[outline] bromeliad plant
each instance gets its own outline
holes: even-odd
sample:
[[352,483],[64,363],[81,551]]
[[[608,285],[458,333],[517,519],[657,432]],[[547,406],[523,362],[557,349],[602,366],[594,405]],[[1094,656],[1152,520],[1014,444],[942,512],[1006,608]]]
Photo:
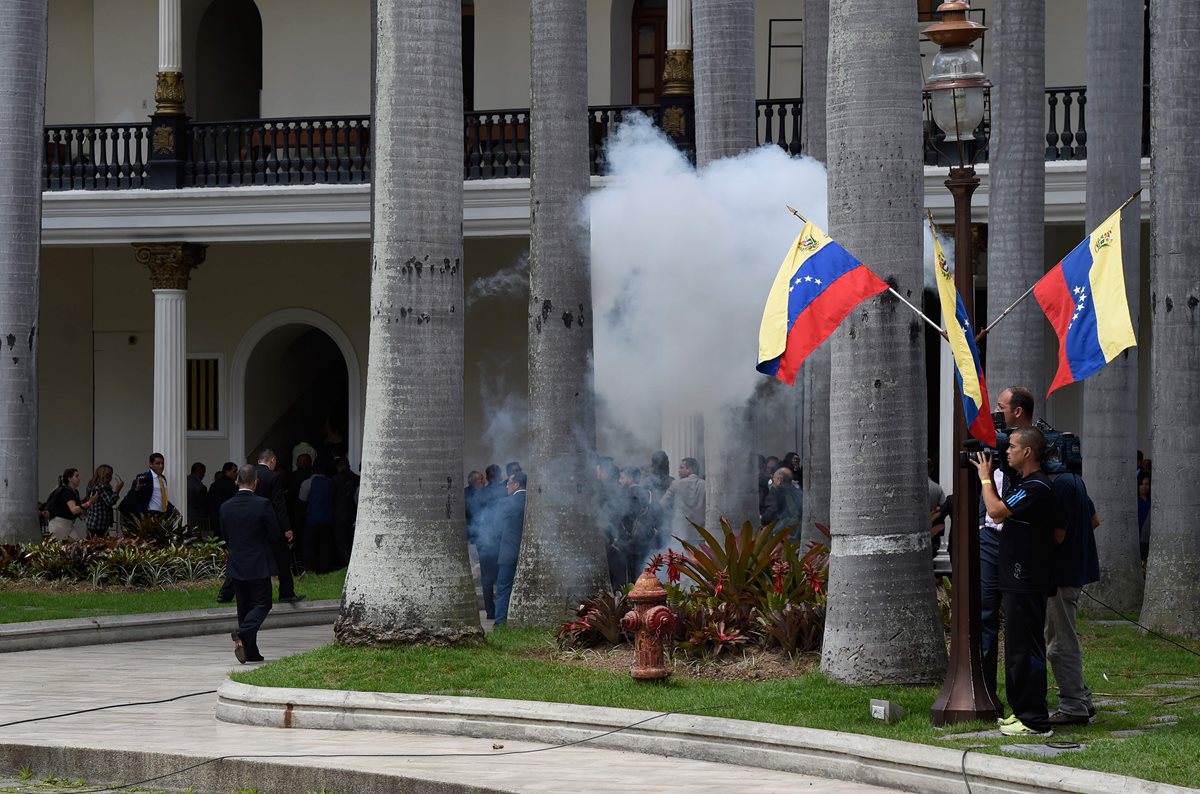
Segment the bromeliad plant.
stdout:
[[[814,542],[805,550],[789,537],[789,528],[772,524],[757,530],[748,521],[736,531],[723,519],[719,535],[694,524],[702,542],[698,544],[680,540],[684,553],[669,550],[652,558],[646,570],[656,574],[665,568],[668,601],[676,616],[675,648],[691,658],[712,659],[733,648],[753,644],[779,648],[789,654],[818,649],[823,635],[829,546]],[[561,648],[585,647],[606,642],[612,645],[625,638],[619,634],[620,616],[630,607],[612,608],[620,601],[604,601],[613,597],[603,593],[580,606],[578,619],[564,624],[557,634]],[[600,627],[616,626],[604,633]],[[827,529],[817,526],[828,537]]]

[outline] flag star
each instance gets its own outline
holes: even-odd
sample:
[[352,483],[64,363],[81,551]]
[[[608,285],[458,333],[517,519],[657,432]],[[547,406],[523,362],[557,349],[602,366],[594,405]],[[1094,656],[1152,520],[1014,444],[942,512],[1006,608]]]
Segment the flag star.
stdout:
[[807,282],[811,282],[813,281],[813,277],[811,276],[805,276],[804,279]]
[[794,291],[794,286],[790,286],[788,291],[790,293]]
[[813,280],[817,286],[822,284],[822,281],[818,278]]
[[1080,286],[1076,286],[1073,291],[1076,295],[1080,294],[1083,290],[1084,289]]

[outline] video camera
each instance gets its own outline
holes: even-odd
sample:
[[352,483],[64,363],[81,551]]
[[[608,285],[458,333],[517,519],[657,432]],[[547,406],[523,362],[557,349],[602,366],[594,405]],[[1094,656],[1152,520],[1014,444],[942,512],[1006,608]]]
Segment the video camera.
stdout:
[[[1070,432],[1057,430],[1042,418],[1034,424],[1043,433],[1046,443],[1046,449],[1042,464],[1043,470],[1049,474],[1068,472],[1081,476],[1083,467],[1080,437]],[[991,449],[994,458],[1001,467],[1007,468],[1007,454],[1009,439],[1002,411],[991,414],[997,433],[997,443],[995,448],[991,448],[974,438],[968,438],[964,445],[967,456],[975,458],[985,449]],[[968,463],[964,458],[959,464],[964,466]]]

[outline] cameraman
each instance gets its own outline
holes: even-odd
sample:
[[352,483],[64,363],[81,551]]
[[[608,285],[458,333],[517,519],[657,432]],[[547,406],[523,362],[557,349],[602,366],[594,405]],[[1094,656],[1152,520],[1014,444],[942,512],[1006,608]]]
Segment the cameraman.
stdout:
[[[986,508],[985,501],[980,499],[980,576],[982,657],[984,681],[994,696],[997,690],[998,642],[1001,598],[999,584],[1000,537],[1004,522],[992,519]],[[1032,393],[1027,387],[1009,387],[1001,392],[997,401],[997,413],[1003,416],[1003,428],[1011,432],[1017,429],[1033,426],[1034,399]],[[1010,489],[1008,481],[1013,480],[1015,472],[1007,466],[1006,456],[1000,453],[997,457],[1001,467],[994,472],[995,493],[1001,497],[1007,496]]]
[[1007,736],[1044,735],[1052,730],[1046,703],[1047,676],[1045,635],[1047,596],[1054,591],[1054,504],[1051,486],[1041,469],[1046,447],[1044,433],[1033,427],[1019,427],[1011,433],[1006,456],[1009,466],[1016,474],[1010,478],[1009,494],[1002,500],[994,486],[994,462],[989,449],[970,460],[978,472],[983,500],[988,514],[995,522],[1005,525],[1001,534],[998,573],[1006,619],[1005,653],[1006,657],[1006,696],[1013,715],[1000,723],[1000,732]]

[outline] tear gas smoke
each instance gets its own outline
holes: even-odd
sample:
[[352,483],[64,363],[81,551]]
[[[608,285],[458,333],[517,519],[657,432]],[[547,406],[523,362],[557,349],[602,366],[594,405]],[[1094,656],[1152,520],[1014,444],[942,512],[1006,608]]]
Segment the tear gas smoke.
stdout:
[[528,298],[529,286],[529,255],[526,251],[521,253],[511,265],[490,276],[479,278],[470,284],[465,297],[465,304],[468,309],[481,299],[494,298]]
[[[619,128],[606,153],[610,172],[603,187],[589,198],[596,376],[601,437],[636,438],[647,451],[658,448],[662,405],[671,403],[700,414],[722,406],[743,405],[763,376],[755,371],[758,331],[765,300],[784,255],[803,226],[785,207],[790,204],[824,229],[827,212],[825,167],[813,159],[792,157],[771,145],[713,164],[699,173],[645,116],[636,115]],[[610,422],[620,431],[604,432]]]

